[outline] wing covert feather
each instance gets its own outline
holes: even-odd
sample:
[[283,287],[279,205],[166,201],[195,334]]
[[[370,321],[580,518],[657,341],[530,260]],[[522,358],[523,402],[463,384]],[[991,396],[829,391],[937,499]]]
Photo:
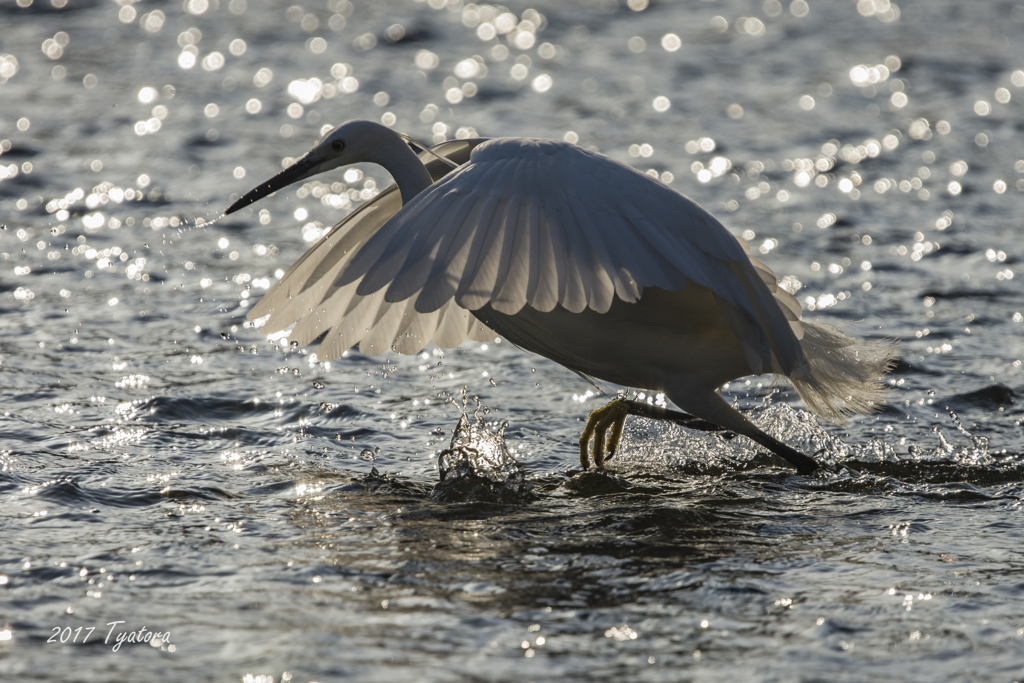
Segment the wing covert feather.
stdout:
[[492,306],[501,313],[515,313],[526,305],[530,271],[530,259],[531,250],[529,229],[525,225],[528,215],[522,203],[514,199],[509,199],[504,218],[505,224],[505,246],[498,275],[495,282]]
[[543,214],[535,201],[527,203],[525,220],[530,236],[529,280],[527,290],[527,304],[543,312],[551,311],[559,302],[559,273],[551,235],[543,221]]

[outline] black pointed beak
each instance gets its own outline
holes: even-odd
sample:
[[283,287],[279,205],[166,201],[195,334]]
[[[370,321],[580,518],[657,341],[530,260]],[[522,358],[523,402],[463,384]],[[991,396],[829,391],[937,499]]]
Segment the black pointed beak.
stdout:
[[267,181],[259,185],[245,194],[235,202],[225,211],[225,215],[230,214],[255,202],[260,199],[311,175],[316,162],[306,156],[299,159],[292,165]]

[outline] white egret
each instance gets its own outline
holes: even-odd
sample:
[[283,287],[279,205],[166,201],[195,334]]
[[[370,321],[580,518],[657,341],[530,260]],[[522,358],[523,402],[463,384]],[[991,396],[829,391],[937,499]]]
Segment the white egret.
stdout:
[[[815,461],[758,429],[716,392],[732,379],[769,372],[789,378],[810,410],[827,419],[839,422],[846,414],[872,412],[883,398],[882,377],[892,363],[892,344],[859,342],[835,329],[800,319],[801,308],[766,265],[750,255],[750,246],[690,199],[633,168],[569,143],[527,138],[452,141],[415,154],[412,139],[374,122],[350,121],[328,132],[300,160],[231,204],[228,214],[294,182],[352,163],[371,162],[383,166],[397,183],[352,213],[302,256],[249,313],[250,320],[269,316],[263,330],[277,332],[297,322],[290,339],[302,346],[327,333],[316,354],[325,361],[358,344],[364,353],[418,353],[430,340],[442,347],[455,347],[467,337],[483,341],[499,334],[516,345],[550,359],[582,375],[632,387],[660,391],[686,413],[754,440],[806,473],[817,468]],[[592,413],[580,441],[581,463],[586,469],[591,438],[595,463],[600,469],[616,448],[626,414],[650,412],[618,399]]]

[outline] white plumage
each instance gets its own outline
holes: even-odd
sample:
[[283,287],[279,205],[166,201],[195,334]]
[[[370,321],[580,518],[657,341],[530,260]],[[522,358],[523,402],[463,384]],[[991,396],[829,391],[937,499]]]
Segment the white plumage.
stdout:
[[264,330],[275,333],[297,322],[290,339],[304,345],[326,333],[317,355],[326,361],[358,343],[363,353],[417,353],[429,340],[442,347],[456,346],[467,337],[482,341],[501,334],[514,343],[586,375],[629,386],[662,391],[683,410],[754,439],[808,471],[814,462],[755,428],[714,391],[732,378],[768,372],[789,377],[811,409],[829,419],[871,410],[880,399],[881,378],[892,359],[889,345],[858,343],[838,330],[800,320],[800,304],[779,285],[772,270],[750,255],[750,248],[696,203],[635,169],[568,143],[515,138],[447,142],[417,156],[404,137],[378,124],[355,120],[330,131],[302,160],[231,205],[228,214],[290,183],[345,164],[368,160],[383,165],[397,182],[351,214],[305,254],[248,314],[251,319],[268,317]]
[[[280,332],[299,322],[288,337],[300,345],[307,345],[328,331],[316,353],[321,360],[333,360],[357,344],[362,352],[370,355],[395,351],[415,355],[430,341],[443,348],[454,348],[468,337],[476,341],[490,341],[497,335],[475,320],[470,312],[455,305],[443,305],[426,315],[415,314],[410,300],[395,304],[386,301],[382,293],[356,294],[359,281],[340,287],[337,276],[368,238],[376,233],[402,206],[401,193],[394,184],[354,211],[305,253],[249,312],[248,318],[254,320],[269,316],[261,329],[268,333]],[[482,140],[445,142],[434,149],[436,154],[466,161],[472,148]],[[424,152],[419,160],[440,177],[451,168]]]

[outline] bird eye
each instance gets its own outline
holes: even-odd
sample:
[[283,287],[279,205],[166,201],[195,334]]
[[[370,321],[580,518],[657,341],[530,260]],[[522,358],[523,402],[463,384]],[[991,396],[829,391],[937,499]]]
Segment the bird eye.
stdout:
[[339,140],[332,141],[331,147],[334,152],[339,153],[343,150],[345,145],[343,141]]

